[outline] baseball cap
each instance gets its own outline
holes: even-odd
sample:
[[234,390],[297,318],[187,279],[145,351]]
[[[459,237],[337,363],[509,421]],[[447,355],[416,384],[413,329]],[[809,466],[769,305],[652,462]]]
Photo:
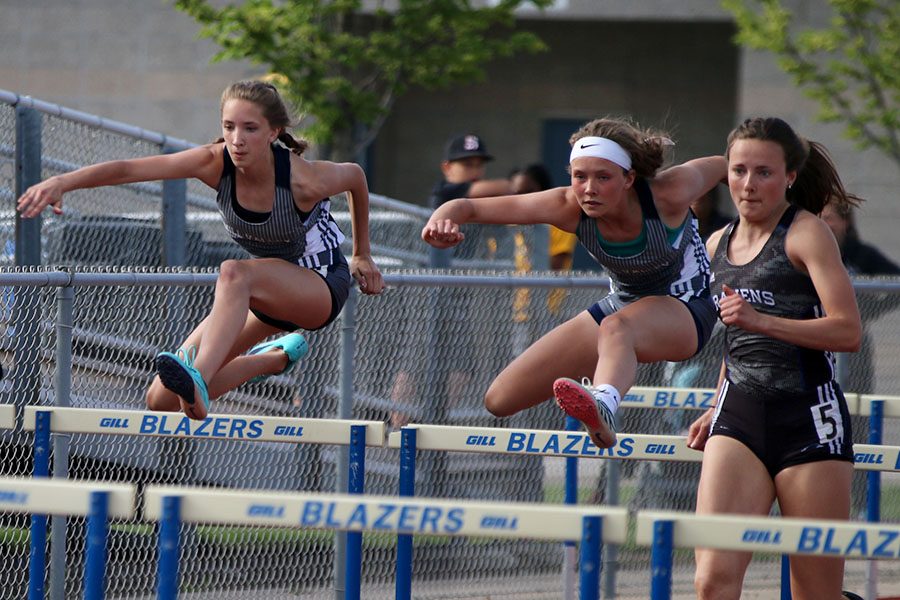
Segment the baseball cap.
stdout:
[[488,153],[483,141],[479,136],[472,134],[465,134],[450,139],[446,146],[445,155],[445,160],[449,161],[453,161],[471,157],[480,157],[487,161],[493,160],[493,156]]

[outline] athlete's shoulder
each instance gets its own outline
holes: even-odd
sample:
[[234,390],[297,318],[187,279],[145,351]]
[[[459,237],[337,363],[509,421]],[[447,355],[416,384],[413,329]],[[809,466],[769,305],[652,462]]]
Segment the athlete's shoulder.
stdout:
[[827,224],[820,218],[807,210],[798,207],[788,230],[788,237],[800,237],[826,241],[833,240],[834,236]]

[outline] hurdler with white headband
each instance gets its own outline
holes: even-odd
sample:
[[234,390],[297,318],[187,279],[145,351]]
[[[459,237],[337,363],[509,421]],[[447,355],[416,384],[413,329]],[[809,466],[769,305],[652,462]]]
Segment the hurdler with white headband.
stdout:
[[594,157],[608,160],[616,164],[627,171],[631,169],[631,156],[619,144],[614,141],[607,138],[594,136],[587,136],[577,140],[572,146],[569,163],[571,163],[576,159],[582,157]]
[[[421,233],[425,242],[443,249],[461,242],[460,225],[464,223],[521,224],[545,223],[576,234],[582,244],[605,269],[612,281],[612,292],[573,318],[551,331],[523,352],[497,376],[485,394],[485,407],[495,416],[508,416],[543,402],[552,392],[563,411],[581,421],[595,445],[605,448],[616,443],[615,414],[621,398],[634,383],[638,362],[682,361],[697,353],[708,339],[717,315],[708,293],[709,261],[690,214],[690,203],[710,190],[727,175],[724,156],[696,159],[661,171],[665,147],[673,143],[664,135],[643,129],[627,120],[607,118],[588,122],[570,138],[571,185],[528,194],[453,200],[436,209]],[[622,169],[592,169],[585,157],[606,159]]]

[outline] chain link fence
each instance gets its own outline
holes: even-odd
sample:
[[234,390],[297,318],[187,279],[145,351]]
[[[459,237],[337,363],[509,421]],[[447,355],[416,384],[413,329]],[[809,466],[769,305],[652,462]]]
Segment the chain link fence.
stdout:
[[[554,287],[530,287],[526,321],[513,319],[518,289],[511,286],[508,272],[485,273],[483,286],[457,285],[472,273],[431,274],[441,285],[403,283],[405,276],[424,272],[389,273],[400,282],[380,297],[361,297],[357,309],[353,379],[353,418],[387,421],[401,414],[414,421],[459,425],[563,429],[563,418],[551,401],[507,419],[496,419],[481,407],[481,396],[495,374],[516,354],[518,343],[531,341],[601,294],[595,279],[542,277],[567,291],[559,315],[545,309]],[[152,376],[152,358],[159,349],[173,348],[210,307],[212,273],[192,270],[199,283],[186,286],[178,273],[136,273],[136,286],[81,285],[72,287],[71,406],[143,409],[143,393]],[[163,483],[305,491],[332,491],[336,485],[337,451],[332,447],[236,441],[126,437],[74,434],[67,438],[68,477],[138,483]],[[332,594],[333,537],[330,533],[194,526],[184,533],[182,596],[201,598],[222,591],[242,592],[247,597],[269,598],[274,593],[326,598]],[[561,553],[559,545],[535,542],[423,539],[415,547],[417,598],[478,598],[494,587],[493,598],[544,592],[546,598],[559,597]],[[57,371],[58,355],[59,288],[4,285],[5,313],[0,359],[7,370],[0,401],[34,405],[59,404]],[[419,495],[490,500],[561,502],[564,493],[562,459],[426,452],[421,458]],[[298,370],[239,388],[213,404],[213,413],[338,417],[340,330],[334,326],[309,334],[312,351]],[[645,508],[689,510],[693,507],[699,464],[623,461],[618,464],[618,502],[635,510]],[[109,597],[151,597],[155,581],[156,531],[140,519],[111,526]],[[713,385],[721,349],[716,342],[695,359],[678,365],[645,365],[640,368],[639,385]],[[19,517],[5,517],[0,553],[5,559],[0,574],[9,598],[22,597],[27,561],[27,524]],[[364,536],[364,581],[384,594],[366,593],[370,598],[391,598],[395,547],[391,536]],[[682,434],[697,411],[625,409],[622,430],[631,433]],[[647,592],[648,550],[627,545],[617,550],[618,593],[625,595]],[[396,495],[399,469],[397,452],[370,448],[367,459],[367,493]],[[886,312],[875,323],[874,390],[888,393],[900,373],[900,365],[880,353],[879,339],[900,327],[895,313]],[[2,475],[28,475],[32,464],[31,436],[16,431],[2,434]],[[70,518],[67,529],[66,598],[81,592],[82,519]],[[583,460],[580,501],[605,502],[610,460]],[[900,518],[900,481],[886,474],[882,512],[886,521]],[[775,560],[747,585],[777,585],[779,574]],[[854,493],[856,518],[864,518],[865,476],[858,474]],[[880,306],[896,306],[900,284],[893,282],[894,293],[875,292]],[[689,581],[693,558],[686,552],[678,563],[681,580]],[[413,396],[396,398],[397,380],[412,378]],[[866,419],[854,418],[855,442],[866,442]],[[900,444],[898,428],[889,421],[884,444]],[[96,268],[94,277],[115,276],[119,270]],[[456,318],[446,311],[466,310],[467,319]],[[28,273],[0,274],[5,282]],[[882,571],[898,575],[890,562]],[[439,300],[453,297],[450,308]]]
[[[183,263],[177,270],[166,264],[165,186],[153,184],[86,190],[66,195],[65,214],[41,219],[40,267],[13,268],[16,256],[17,108],[0,100],[0,195],[7,208],[0,212],[0,244],[5,270],[0,271],[0,362],[8,374],[0,385],[0,403],[50,405],[65,401],[76,407],[142,409],[155,353],[174,349],[211,308],[214,269],[225,259],[244,255],[225,235],[209,190],[190,182],[184,193]],[[527,274],[541,284],[515,283],[512,268],[523,268],[522,248],[541,248],[539,229],[497,227],[473,229],[451,270],[424,269],[430,258],[418,236],[427,210],[375,197],[370,232],[376,257],[392,284],[380,297],[359,297],[354,321],[307,333],[312,350],[295,371],[241,387],[213,404],[212,413],[280,415],[325,418],[339,417],[341,326],[354,326],[353,418],[401,423],[412,421],[458,425],[563,429],[563,417],[551,401],[507,419],[496,419],[483,409],[481,398],[493,377],[533,340],[588,306],[606,291],[598,274],[571,277],[545,272]],[[339,453],[332,447],[234,441],[125,437],[72,434],[54,443],[54,465],[64,465],[70,478],[155,483],[305,491],[334,491]],[[328,532],[193,526],[183,532],[181,597],[188,598],[334,598],[334,536]],[[548,543],[429,538],[416,541],[416,598],[560,598],[562,548]],[[418,494],[451,498],[563,502],[563,460],[434,452],[423,456]],[[608,502],[613,480],[619,503],[632,508],[693,509],[699,464],[582,461],[581,502]],[[900,281],[859,280],[856,287],[867,335],[863,351],[847,359],[847,390],[900,395]],[[41,129],[41,179],[86,163],[158,153],[168,142],[138,138],[91,122],[44,112]],[[107,598],[148,598],[154,596],[156,539],[155,527],[139,519],[112,524]],[[0,599],[23,598],[27,575],[28,523],[24,517],[0,516]],[[696,359],[683,363],[641,366],[639,385],[714,386],[721,354],[719,334]],[[363,578],[366,598],[393,598],[395,540],[389,536],[365,535]],[[628,544],[607,555],[606,573],[613,573],[618,597],[648,597],[649,551]],[[632,410],[622,411],[622,432],[682,435],[697,412]],[[80,596],[84,520],[66,519],[65,569],[50,564],[64,575],[64,597]],[[0,475],[29,475],[32,463],[32,438],[19,430],[0,434]],[[370,448],[367,458],[367,493],[397,494],[397,452]],[[135,284],[61,287],[36,284],[30,277],[64,268],[102,278],[134,273]],[[776,558],[760,558],[748,575],[747,588],[777,588],[780,575]],[[885,475],[881,517],[888,522],[900,519],[900,478]],[[62,294],[71,293],[71,346],[67,354],[59,352]],[[693,567],[692,553],[680,552],[675,572],[676,590],[689,591]],[[854,479],[855,517],[865,515],[865,482],[861,474]],[[60,366],[71,362],[70,392],[60,395]],[[887,421],[884,444],[900,445],[898,424]],[[854,418],[854,442],[866,441],[867,421]],[[337,199],[334,215],[349,234],[347,208]],[[849,566],[847,586],[861,587],[862,573]],[[896,563],[884,563],[882,577],[900,579]],[[433,277],[431,284],[417,283],[412,275]]]

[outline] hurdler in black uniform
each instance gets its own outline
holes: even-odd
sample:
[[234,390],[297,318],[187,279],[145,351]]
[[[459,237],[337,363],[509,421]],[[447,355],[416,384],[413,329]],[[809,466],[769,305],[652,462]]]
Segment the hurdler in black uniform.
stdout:
[[[710,435],[725,435],[742,442],[762,461],[773,478],[781,470],[794,465],[825,460],[853,460],[851,426],[847,405],[841,389],[835,380],[834,355],[830,352],[805,348],[733,326],[726,326],[726,373],[712,425]],[[727,258],[728,244],[739,221],[731,224],[722,235],[711,261],[712,279],[710,287],[717,305],[724,295],[723,284],[738,292],[759,313],[792,319],[812,319],[823,315],[822,305],[809,276],[792,265],[785,250],[785,239],[798,209],[792,205],[786,210],[772,234],[757,256],[744,265],[734,265]]]

